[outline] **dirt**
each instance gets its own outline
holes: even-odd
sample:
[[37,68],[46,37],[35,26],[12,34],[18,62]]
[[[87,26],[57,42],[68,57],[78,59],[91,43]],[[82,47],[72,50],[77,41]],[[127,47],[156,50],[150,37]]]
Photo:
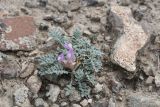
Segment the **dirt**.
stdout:
[[[4,57],[4,55],[13,56],[8,58],[9,64],[14,64],[14,69],[18,66],[21,70],[16,71],[8,68],[8,73],[4,76],[5,73],[1,73],[7,70],[0,69],[1,74],[0,95],[0,99],[8,99],[4,101],[0,101],[0,107],[69,107],[81,107],[79,106],[87,107],[143,107],[143,103],[136,106],[136,101],[131,102],[136,92],[137,94],[144,97],[139,97],[138,100],[144,99],[145,101],[144,95],[148,95],[149,100],[152,95],[158,99],[160,99],[155,94],[159,95],[160,89],[158,83],[160,80],[160,76],[158,75],[160,72],[160,1],[158,0],[97,0],[22,0],[0,0],[0,19],[12,18],[22,16],[29,16],[33,17],[37,32],[35,41],[37,45],[35,49],[27,51],[25,49],[21,50],[14,49],[5,51],[1,50],[2,54],[1,57]],[[61,27],[66,33],[71,33],[71,29],[76,25],[78,25],[83,29],[85,37],[91,39],[92,37],[88,35],[96,35],[96,39],[93,40],[93,44],[104,52],[103,61],[103,67],[101,71],[96,74],[96,78],[99,84],[99,85],[94,88],[90,98],[80,98],[77,94],[75,98],[79,100],[74,101],[73,98],[65,97],[64,92],[63,86],[69,82],[62,79],[57,82],[48,82],[53,79],[48,76],[47,79],[37,77],[36,63],[32,60],[36,57],[55,48],[53,42],[47,42],[48,38],[48,32],[51,27]],[[119,37],[112,31],[112,27],[109,22],[108,18],[110,18],[108,14],[112,5],[116,5],[128,7],[131,9],[133,17],[137,22],[142,27],[146,34],[150,36],[148,40],[141,50],[139,50],[136,56],[136,72],[129,77],[127,73],[127,70],[118,65],[112,63],[110,56],[112,53],[113,46]],[[14,94],[17,89],[25,87],[26,85],[29,89],[28,96],[22,104],[18,105],[15,103]],[[38,89],[33,95],[30,91],[32,87],[32,84],[28,84],[27,80],[33,81],[29,77],[35,76],[35,81],[33,80],[35,86],[37,85]],[[53,99],[56,101],[52,102],[48,98],[46,94],[47,92],[55,94],[59,98]],[[55,90],[48,87],[56,84],[56,91],[61,94],[57,95],[51,90]],[[147,107],[159,107],[160,101],[155,102],[151,102],[158,104],[152,106],[144,105]],[[41,104],[35,103],[36,99],[42,99]],[[31,72],[28,69],[31,62],[32,66],[33,64]],[[0,57],[0,67],[4,65]],[[24,77],[19,76],[20,74],[26,72]],[[155,78],[148,83],[147,79],[151,78]],[[133,95],[132,99],[129,98]],[[78,106],[72,106],[77,104]],[[50,97],[54,97],[53,95]],[[22,95],[23,98],[23,92]]]

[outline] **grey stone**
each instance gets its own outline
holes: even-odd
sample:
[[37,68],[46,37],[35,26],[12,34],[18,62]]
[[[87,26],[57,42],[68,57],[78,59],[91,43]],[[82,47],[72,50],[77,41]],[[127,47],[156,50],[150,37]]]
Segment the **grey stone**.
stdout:
[[85,99],[81,101],[80,104],[84,107],[86,107],[88,105],[88,101]]
[[147,84],[149,85],[153,83],[154,77],[150,76],[149,76],[146,81],[146,85]]
[[20,88],[14,92],[14,98],[15,104],[19,106],[22,105],[24,104],[22,103],[25,103],[28,98],[28,93],[29,89],[27,87],[24,87]]
[[48,102],[46,102],[41,98],[37,98],[35,101],[35,106],[38,107],[48,107],[50,106],[46,103]]
[[143,96],[145,95],[141,95],[141,93],[139,93],[129,96],[128,101],[128,107],[160,107],[160,98],[159,100],[158,96],[154,95],[156,96],[153,95],[149,96],[151,95],[146,96],[148,95]]
[[[30,63],[28,65],[26,68],[24,68],[24,70],[21,72],[20,77],[23,78],[30,76],[33,72],[35,67],[34,65],[34,63]],[[25,65],[24,65],[25,66]],[[23,68],[23,67],[22,67]]]
[[[136,70],[136,61],[137,51],[141,49],[145,44],[147,41],[149,37],[144,31],[141,26],[137,24],[136,20],[132,17],[132,14],[130,8],[121,6],[111,6],[111,10],[110,15],[112,17],[110,17],[113,23],[112,24],[113,28],[113,32],[116,36],[120,36],[119,37],[113,47],[113,50],[111,56],[112,62],[113,62],[119,65],[124,68],[131,73],[135,72]],[[117,19],[119,20],[114,20]]]
[[65,107],[69,104],[66,102],[62,102],[61,105],[61,107]]
[[160,71],[157,71],[156,75],[155,76],[155,83],[157,87],[160,87],[160,73],[159,75]]
[[31,91],[32,93],[37,94],[41,87],[42,83],[38,77],[39,76],[33,75],[27,80],[27,85]]
[[59,105],[57,104],[53,104],[49,107],[59,107]]
[[2,79],[3,78],[10,79],[18,77],[20,72],[20,67],[18,63],[18,60],[14,58],[16,57],[9,56],[3,54],[1,57],[0,71]]
[[72,104],[72,107],[82,107],[80,105],[76,104]]
[[81,99],[81,97],[78,91],[74,89],[71,95],[69,96],[69,100],[72,101],[80,101]]
[[38,2],[35,0],[30,0],[26,1],[24,5],[26,6],[24,7],[33,8],[37,8],[38,6]]
[[98,93],[102,91],[103,89],[103,84],[96,83],[98,84],[95,85],[94,92],[97,93]]
[[110,98],[109,102],[108,107],[116,107],[116,104],[114,98]]
[[60,94],[60,90],[59,86],[51,84],[50,83],[48,87],[46,87],[50,90],[46,93],[46,97],[47,96],[49,101],[53,103],[57,101],[58,95]]

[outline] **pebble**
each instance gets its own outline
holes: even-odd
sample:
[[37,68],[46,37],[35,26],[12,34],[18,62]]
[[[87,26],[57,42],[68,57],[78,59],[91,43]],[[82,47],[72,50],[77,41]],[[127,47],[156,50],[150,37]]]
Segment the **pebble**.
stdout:
[[35,103],[35,107],[48,107],[50,106],[46,103],[48,102],[45,102],[42,98],[38,98],[36,99],[34,105]]
[[82,107],[80,105],[76,104],[72,104],[72,107]]
[[59,86],[53,84],[49,84],[49,86],[47,87],[49,91],[46,93],[46,97],[47,96],[49,101],[53,103],[55,103],[57,100],[59,93],[60,95],[60,90]]
[[[25,78],[29,76],[33,73],[34,69],[35,68],[34,63],[29,63],[27,67],[24,69],[20,75],[21,78]],[[22,68],[23,68],[23,67],[22,66]]]
[[102,91],[103,89],[103,84],[96,83],[98,84],[95,85],[94,92],[97,93],[98,93]]
[[53,104],[49,107],[61,107],[57,104]]
[[88,101],[85,99],[81,101],[80,104],[84,107],[86,107],[88,105]]
[[72,93],[69,97],[69,99],[72,103],[72,101],[76,101],[77,102],[81,100],[81,97],[79,93],[75,88]]
[[39,91],[41,87],[42,83],[39,78],[38,76],[34,75],[32,75],[27,81],[27,85],[33,94],[34,92],[35,96]]
[[19,106],[23,104],[24,102],[25,104],[25,102],[28,97],[28,93],[29,89],[27,87],[23,87],[18,89],[14,92],[13,96],[14,94],[14,98],[15,104]]
[[61,107],[64,107],[68,105],[68,103],[66,102],[62,102],[61,105]]
[[154,77],[150,76],[149,76],[146,81],[147,86],[148,85],[151,85],[153,83],[154,79]]

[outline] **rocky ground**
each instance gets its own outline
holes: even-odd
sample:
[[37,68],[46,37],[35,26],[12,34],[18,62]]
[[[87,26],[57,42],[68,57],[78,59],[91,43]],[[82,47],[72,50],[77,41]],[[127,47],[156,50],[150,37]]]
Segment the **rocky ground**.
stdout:
[[[160,59],[160,0],[0,0],[0,52],[1,50],[0,59],[0,77],[1,81],[0,86],[0,107],[160,107]],[[65,78],[61,78],[55,82],[51,80],[49,76],[45,78],[40,78],[37,73],[36,64],[34,58],[54,49],[54,43],[48,39],[48,32],[52,27],[56,27],[60,27],[69,34],[74,26],[80,26],[83,30],[84,36],[92,40],[92,43],[103,51],[103,67],[101,71],[96,74],[97,84],[92,88],[91,98],[82,98],[75,89],[69,98],[64,95],[64,86],[68,83]]]

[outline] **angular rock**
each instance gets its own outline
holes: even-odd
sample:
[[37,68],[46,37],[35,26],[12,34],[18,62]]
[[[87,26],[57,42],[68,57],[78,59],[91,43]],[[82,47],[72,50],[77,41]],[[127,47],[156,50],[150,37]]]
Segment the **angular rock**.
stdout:
[[14,105],[12,104],[13,102],[7,97],[0,97],[0,107],[12,107]]
[[155,83],[157,87],[160,87],[160,72],[159,70],[155,76]]
[[20,67],[17,60],[13,57],[5,55],[1,53],[0,54],[1,54],[0,57],[1,61],[0,62],[0,74],[2,78],[7,78],[8,79],[15,78],[19,76],[20,68]]
[[153,96],[155,95],[150,96],[144,95],[146,96],[136,93],[138,94],[136,94],[129,96],[128,101],[128,107],[160,107],[160,98],[159,100],[158,96]]
[[72,104],[72,107],[82,107],[80,105],[76,104]]
[[3,19],[2,22],[7,25],[7,29],[6,31],[2,33],[0,43],[0,50],[6,51],[9,50],[25,50],[25,51],[29,50],[33,50],[34,46],[35,48],[36,42],[35,43],[36,26],[35,28],[33,17],[27,16],[17,16],[19,17],[9,18]]
[[47,96],[49,101],[53,103],[57,101],[58,96],[60,93],[60,88],[56,85],[50,84],[48,88],[49,88],[49,90],[46,94],[46,96]]
[[77,102],[81,100],[81,97],[78,91],[74,89],[72,93],[69,97],[69,99],[71,102],[76,101]]
[[88,105],[88,101],[85,99],[81,101],[80,104],[84,107],[86,107]]
[[151,85],[154,79],[154,77],[150,76],[149,76],[146,81],[146,84],[150,85],[150,83]]
[[[35,67],[33,63],[29,63],[28,66],[27,65],[21,73],[20,76],[22,78],[28,77],[27,76],[31,75],[34,70]],[[22,68],[23,68],[23,67],[22,66]]]
[[29,89],[26,87],[21,87],[23,88],[19,88],[19,89],[15,91],[14,96],[15,105],[19,106],[24,105],[22,104],[26,102],[28,97],[28,93]]
[[111,10],[109,20],[110,18],[110,23],[112,24],[113,28],[112,28],[114,33],[116,36],[120,36],[117,40],[115,44],[114,45],[112,55],[111,54],[112,62],[113,62],[119,65],[127,70],[131,72],[134,72],[136,69],[136,57],[138,50],[140,50],[144,45],[147,41],[149,37],[144,31],[141,26],[137,24],[136,20],[132,17],[130,8],[126,7],[118,6],[111,6]]
[[41,87],[42,83],[39,78],[35,75],[31,76],[27,81],[27,85],[31,91],[32,93],[37,94]]
[[37,98],[35,101],[35,107],[48,107],[50,106],[46,103],[48,102],[46,102],[41,98]]

